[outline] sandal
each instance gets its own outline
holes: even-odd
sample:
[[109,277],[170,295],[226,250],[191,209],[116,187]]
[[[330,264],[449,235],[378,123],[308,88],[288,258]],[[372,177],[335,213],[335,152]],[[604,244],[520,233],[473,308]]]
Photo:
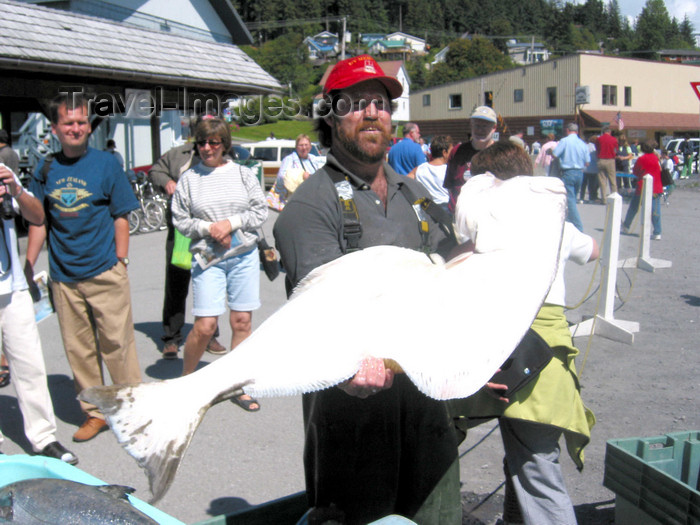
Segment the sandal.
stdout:
[[8,366],[0,366],[0,388],[6,386],[10,384],[10,371]]
[[[260,410],[260,406],[259,402],[255,399],[251,397],[250,399],[241,399],[242,396],[247,394],[242,394],[231,398],[231,401],[239,406],[245,410],[251,412],[255,412]],[[251,408],[251,404],[256,404],[258,408]]]

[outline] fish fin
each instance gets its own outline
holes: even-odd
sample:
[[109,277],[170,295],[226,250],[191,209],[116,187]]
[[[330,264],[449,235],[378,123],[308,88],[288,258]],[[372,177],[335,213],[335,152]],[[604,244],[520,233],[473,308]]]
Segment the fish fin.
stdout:
[[[168,490],[195,432],[207,410],[215,403],[228,397],[224,393],[215,398],[204,401],[198,395],[182,395],[183,389],[179,381],[186,378],[135,384],[92,387],[83,391],[78,396],[81,400],[98,406],[118,441],[146,472],[152,497],[151,504],[159,501]],[[230,389],[230,398],[243,385],[236,385]],[[177,398],[177,404],[170,403]]]
[[4,504],[0,506],[0,517],[3,521],[12,522],[14,517],[14,513],[13,509],[14,501],[13,493],[11,491],[7,491],[2,495],[2,499],[0,502]]
[[116,499],[122,499],[128,501],[128,495],[134,493],[135,489],[131,487],[120,485],[103,485],[95,487],[100,491]]
[[1,520],[11,522],[13,519],[13,507],[11,506],[0,506],[0,518]]

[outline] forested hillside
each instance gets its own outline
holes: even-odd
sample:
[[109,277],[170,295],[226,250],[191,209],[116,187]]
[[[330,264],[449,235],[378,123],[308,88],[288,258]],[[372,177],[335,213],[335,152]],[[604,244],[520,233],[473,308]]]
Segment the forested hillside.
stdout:
[[[323,21],[328,17],[346,16],[346,29],[353,37],[347,48],[350,53],[362,52],[357,39],[360,33],[388,33],[400,31],[425,39],[432,52],[426,57],[412,57],[406,63],[414,90],[454,80],[472,77],[514,66],[503,53],[507,39],[543,42],[554,55],[563,55],[580,50],[597,50],[607,54],[654,59],[659,49],[692,49],[694,45],[694,28],[689,19],[680,20],[670,17],[663,0],[646,0],[635,20],[631,21],[621,16],[617,0],[588,0],[579,4],[552,0],[306,0],[233,0],[244,22],[258,24],[251,30],[257,45],[244,48],[263,67],[291,89],[292,93],[307,102],[318,89],[316,85],[325,67],[313,67],[308,60],[302,40],[324,29],[340,34],[343,26],[335,20]],[[434,53],[449,43],[451,51],[444,64],[436,68],[425,68]]]

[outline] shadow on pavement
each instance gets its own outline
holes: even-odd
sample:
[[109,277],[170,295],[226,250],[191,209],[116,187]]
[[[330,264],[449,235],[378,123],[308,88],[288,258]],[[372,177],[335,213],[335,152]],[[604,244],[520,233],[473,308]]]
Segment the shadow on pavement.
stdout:
[[73,379],[63,374],[51,374],[47,376],[48,384],[56,418],[70,425],[78,426],[82,424],[85,418],[81,411],[74,385]]
[[222,498],[217,498],[211,501],[207,513],[214,516],[228,515],[235,512],[252,508],[253,506],[244,499],[236,497],[220,497]]
[[681,298],[685,299],[687,304],[691,306],[700,306],[700,297],[686,294],[682,295],[681,294]]
[[23,421],[17,400],[12,390],[8,388],[3,392],[8,392],[9,395],[0,395],[0,409],[2,432],[5,438],[12,441],[22,448],[27,454],[31,454],[32,448],[24,433]]

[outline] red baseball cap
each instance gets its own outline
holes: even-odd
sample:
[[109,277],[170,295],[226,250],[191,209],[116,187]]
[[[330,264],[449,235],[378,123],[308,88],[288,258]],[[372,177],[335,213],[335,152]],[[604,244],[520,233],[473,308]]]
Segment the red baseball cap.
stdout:
[[395,99],[401,96],[403,92],[403,87],[398,80],[385,74],[375,59],[368,55],[362,55],[340,61],[334,66],[329,75],[324,86],[323,93],[327,94],[332,91],[350,87],[358,83],[370,80],[377,80],[385,86],[391,99]]

